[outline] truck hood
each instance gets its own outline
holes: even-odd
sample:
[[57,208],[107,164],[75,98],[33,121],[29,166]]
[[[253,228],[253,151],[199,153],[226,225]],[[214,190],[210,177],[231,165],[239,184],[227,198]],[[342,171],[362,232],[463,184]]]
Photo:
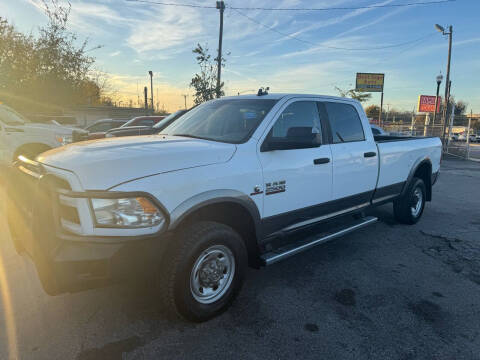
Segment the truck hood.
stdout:
[[233,155],[236,149],[236,145],[176,136],[152,135],[154,136],[140,136],[113,138],[81,142],[50,150],[40,155],[37,159],[42,164],[70,171],[76,174],[85,190],[104,190],[128,181],[148,176],[189,168],[209,165],[228,161]]

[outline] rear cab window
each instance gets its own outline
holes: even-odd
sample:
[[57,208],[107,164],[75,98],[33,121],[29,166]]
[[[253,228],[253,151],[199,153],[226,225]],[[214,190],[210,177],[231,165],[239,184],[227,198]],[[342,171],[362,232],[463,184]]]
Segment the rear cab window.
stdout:
[[358,112],[355,107],[349,104],[337,102],[323,102],[327,112],[332,135],[332,143],[337,143],[361,141],[365,141],[365,136],[362,123]]

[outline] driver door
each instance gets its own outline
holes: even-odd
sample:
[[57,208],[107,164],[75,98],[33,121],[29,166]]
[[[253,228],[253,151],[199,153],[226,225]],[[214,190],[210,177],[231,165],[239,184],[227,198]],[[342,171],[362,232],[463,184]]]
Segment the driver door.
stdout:
[[[258,153],[263,172],[264,185],[263,228],[265,237],[279,230],[290,230],[307,222],[311,222],[322,213],[325,203],[332,199],[332,166],[330,145],[326,142],[324,122],[328,119],[320,112],[316,101],[292,100],[285,105],[283,110],[274,122],[265,139],[260,142]],[[272,138],[275,143],[275,150],[269,149],[267,145]]]

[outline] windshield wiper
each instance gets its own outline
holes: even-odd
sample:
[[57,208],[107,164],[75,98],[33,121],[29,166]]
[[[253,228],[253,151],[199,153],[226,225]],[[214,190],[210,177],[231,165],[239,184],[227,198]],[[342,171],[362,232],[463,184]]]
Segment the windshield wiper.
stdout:
[[203,137],[193,135],[189,134],[173,134],[170,136],[177,136],[182,137],[193,138],[198,139],[211,140],[211,139]]

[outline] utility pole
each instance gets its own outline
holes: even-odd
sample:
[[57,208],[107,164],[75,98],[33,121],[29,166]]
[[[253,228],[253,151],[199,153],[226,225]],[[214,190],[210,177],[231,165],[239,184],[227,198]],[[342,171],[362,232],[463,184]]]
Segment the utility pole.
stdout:
[[153,90],[153,72],[151,71],[149,71],[151,86],[151,106],[152,112],[156,111],[154,109]]
[[140,107],[140,101],[139,88],[139,84],[137,79],[137,106]]
[[445,94],[443,114],[443,126],[442,143],[445,144],[445,134],[447,119],[447,110],[449,101],[450,91],[450,84],[451,86],[450,77],[451,56],[452,44],[453,27],[454,26],[450,25],[446,33],[445,29],[441,26],[436,23],[435,28],[444,35],[448,35],[449,37],[448,57],[447,62],[447,68],[445,88]]
[[219,1],[216,1],[216,8],[219,9],[220,13],[220,18],[219,41],[218,49],[217,68],[217,74],[216,97],[220,99],[221,91],[220,87],[221,83],[221,77],[222,55],[222,50],[223,28],[223,15],[225,7],[225,4],[223,0]]
[[184,109],[186,110],[187,109],[187,105],[186,100],[188,95],[186,94],[181,95],[184,97]]
[[148,109],[148,89],[146,85],[144,88],[144,105],[146,113],[147,113]]
[[382,89],[381,96],[381,101],[379,117],[379,126],[382,126],[382,118],[383,106],[384,94]]

